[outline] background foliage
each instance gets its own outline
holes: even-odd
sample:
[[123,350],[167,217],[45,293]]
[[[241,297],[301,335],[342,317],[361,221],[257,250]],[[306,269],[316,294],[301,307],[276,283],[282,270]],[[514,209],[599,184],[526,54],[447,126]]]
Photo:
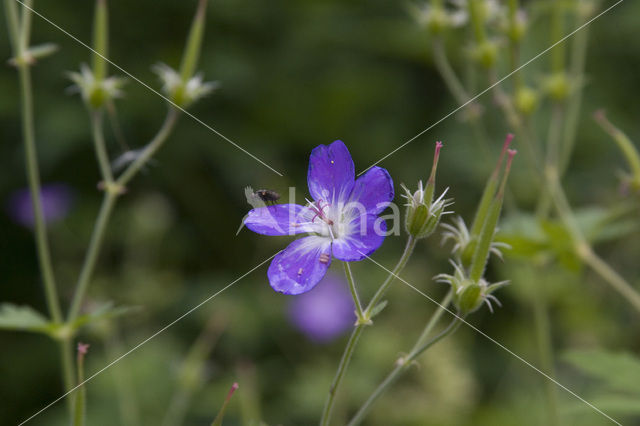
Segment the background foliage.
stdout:
[[[244,231],[234,236],[246,209],[243,186],[272,188],[286,194],[289,185],[305,189],[308,154],[316,145],[342,139],[361,170],[457,107],[433,67],[427,35],[411,19],[403,2],[290,1],[216,1],[210,6],[200,68],[208,78],[221,81],[221,89],[194,107],[191,112],[285,174],[280,178],[187,117],[182,118],[175,133],[146,172],[132,182],[113,219],[90,293],[91,303],[111,302],[141,308],[111,325],[96,325],[80,337],[92,345],[86,362],[91,373],[282,248],[286,238],[264,238]],[[216,342],[205,368],[198,376],[185,424],[205,424],[213,418],[233,380],[241,387],[228,410],[226,424],[315,424],[345,339],[322,345],[310,342],[286,321],[289,298],[269,289],[264,266],[88,384],[88,425],[112,424],[121,407],[114,391],[124,382],[132,384],[128,401],[137,405],[142,424],[158,424],[179,381],[179,366],[195,339],[214,317]],[[548,294],[558,380],[617,418],[639,421],[638,381],[624,380],[631,371],[638,374],[639,329],[636,313],[598,279],[579,265],[523,269],[521,261],[511,259],[489,271],[496,278],[512,280],[512,285],[498,295],[505,306],[492,315],[484,309],[470,319],[473,324],[534,364],[538,363],[530,299],[534,291]],[[465,327],[427,353],[416,368],[381,399],[367,424],[446,425],[545,424],[544,378],[471,329]],[[52,247],[63,298],[69,299],[99,202],[98,179],[87,114],[79,99],[68,95],[66,72],[89,60],[87,50],[35,16],[33,40],[58,43],[61,51],[34,67],[38,148],[43,182],[66,182],[76,193],[71,215],[51,228]],[[625,2],[591,26],[586,86],[575,154],[564,184],[575,206],[608,206],[621,201],[616,173],[624,163],[609,138],[590,118],[591,111],[604,106],[612,120],[638,140],[640,43],[637,31],[638,2]],[[150,66],[161,61],[177,66],[196,2],[110,0],[111,59],[140,79],[159,87]],[[467,127],[456,114],[385,161],[398,189],[401,182],[413,185],[429,171],[434,140],[444,140],[438,184],[451,187],[455,212],[469,219],[491,168]],[[341,393],[336,419],[339,423],[356,408],[418,334],[435,305],[398,282],[388,297],[392,300],[371,331],[365,334]],[[56,347],[36,334],[0,333],[0,416],[5,424],[16,424],[61,394]],[[31,232],[13,223],[6,213],[0,214],[0,299],[45,310]],[[0,67],[0,199],[4,204],[13,190],[26,186],[22,156],[18,88],[13,68]],[[118,102],[118,122],[128,146],[144,145],[162,121],[164,101],[131,80],[124,99]],[[447,268],[448,250],[433,239],[420,245],[403,277],[438,300],[446,289],[430,279]],[[90,40],[93,2],[35,2],[38,11],[82,40]],[[637,286],[639,235],[634,226],[620,238],[598,245],[598,251]],[[506,217],[534,205],[536,195],[523,157],[514,177]],[[542,0],[525,4],[537,10],[521,56],[526,60],[552,43]],[[560,390],[561,415],[566,424],[607,424],[607,420]],[[484,118],[494,158],[508,129],[487,95],[480,99],[488,111]],[[364,293],[371,294],[385,272],[363,261],[353,267]],[[32,425],[64,424],[65,407],[61,402],[32,421]],[[403,246],[399,238],[389,238],[375,258],[389,267]],[[462,31],[447,41],[455,66],[464,67],[466,47]],[[533,85],[549,67],[546,55],[526,68],[528,79]],[[107,133],[112,156],[123,151],[115,131]],[[1,28],[0,51],[6,60],[11,55],[5,30]],[[548,105],[543,102],[538,133],[545,133]],[[479,78],[478,90],[489,83]]]

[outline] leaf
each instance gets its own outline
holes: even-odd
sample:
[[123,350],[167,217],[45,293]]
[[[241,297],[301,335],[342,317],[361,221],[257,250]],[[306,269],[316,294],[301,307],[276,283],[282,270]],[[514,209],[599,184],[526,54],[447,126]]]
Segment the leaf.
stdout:
[[9,330],[17,330],[35,332],[49,333],[53,326],[46,317],[37,311],[30,307],[25,305],[20,306],[8,303],[2,303],[0,306],[0,329]]
[[115,306],[113,302],[109,301],[100,305],[90,313],[80,316],[73,322],[73,328],[77,329],[86,325],[103,320],[115,318],[131,313],[139,311],[141,308],[134,306]]
[[600,350],[592,350],[588,351],[570,351],[564,354],[564,359],[576,368],[591,377],[600,380],[611,388],[636,394],[637,401],[640,401],[640,360],[631,354],[622,352],[617,353]]
[[373,318],[379,314],[386,306],[388,303],[388,301],[387,300],[383,300],[383,301],[376,305],[371,311],[370,317]]
[[[604,412],[612,415],[625,416],[640,415],[640,398],[636,395],[625,395],[607,394],[601,395],[597,394],[593,396],[589,396],[589,402]],[[568,409],[573,412],[588,411],[592,411],[592,408],[583,403],[574,403]]]

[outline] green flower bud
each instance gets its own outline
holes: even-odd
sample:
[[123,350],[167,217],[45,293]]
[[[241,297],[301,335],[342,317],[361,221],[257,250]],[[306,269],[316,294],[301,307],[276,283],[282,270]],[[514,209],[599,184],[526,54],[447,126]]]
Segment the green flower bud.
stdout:
[[569,95],[571,91],[571,85],[568,78],[567,74],[564,72],[558,72],[549,76],[544,80],[543,85],[545,92],[555,101],[560,102],[566,100]]
[[496,42],[488,40],[486,40],[475,46],[472,52],[473,58],[486,68],[490,68],[494,66],[497,60],[498,54],[498,46]]
[[424,189],[421,180],[418,185],[418,190],[412,193],[409,189],[403,186],[405,193],[404,197],[408,200],[405,221],[405,227],[407,232],[415,238],[424,238],[432,234],[437,227],[443,214],[446,214],[445,209],[451,204],[451,200],[444,199],[447,189],[435,201],[433,199],[435,188],[435,177],[440,150],[442,146],[442,142],[437,142],[431,174]]
[[454,302],[461,314],[465,315],[478,309],[484,300],[481,286],[468,280],[466,280],[460,293],[456,295]]
[[515,95],[515,106],[522,114],[526,115],[530,115],[537,109],[539,97],[537,92],[534,89],[524,86],[517,91]]

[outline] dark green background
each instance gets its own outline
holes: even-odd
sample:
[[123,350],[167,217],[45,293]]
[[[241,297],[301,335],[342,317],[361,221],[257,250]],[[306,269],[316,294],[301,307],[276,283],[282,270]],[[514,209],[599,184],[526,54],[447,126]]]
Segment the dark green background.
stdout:
[[[115,213],[89,294],[91,299],[142,306],[142,311],[118,322],[125,349],[140,341],[282,248],[290,239],[260,236],[246,231],[234,234],[247,209],[243,186],[272,188],[286,194],[289,185],[306,194],[307,161],[311,148],[341,138],[348,146],[360,171],[457,107],[432,65],[427,34],[410,19],[405,2],[357,1],[216,0],[210,4],[200,69],[208,80],[220,80],[221,89],[190,109],[192,113],[284,174],[282,179],[185,115],[154,163],[132,182]],[[209,424],[233,380],[240,380],[240,390],[229,408],[226,424],[252,424],[259,417],[270,425],[315,424],[346,339],[314,346],[288,324],[285,313],[288,297],[271,291],[264,266],[100,376],[87,386],[89,425],[119,425],[113,383],[116,368],[133,381],[145,425],[159,424],[174,386],[178,364],[211,315],[223,317],[226,327],[212,354],[202,388],[195,393],[186,424]],[[436,425],[545,424],[543,377],[471,329],[464,327],[430,353],[378,403],[367,424]],[[33,17],[33,43],[55,42],[61,51],[34,67],[37,142],[43,182],[66,182],[77,192],[72,214],[49,230],[60,291],[68,304],[100,199],[88,117],[80,98],[68,94],[66,73],[89,61],[89,51],[40,18]],[[640,5],[629,0],[591,25],[586,86],[574,160],[564,183],[574,204],[607,206],[619,200],[617,172],[625,163],[608,137],[590,120],[591,111],[603,106],[614,121],[638,140],[640,49],[637,21]],[[637,316],[595,276],[554,269],[536,271],[542,291],[552,292],[550,307],[559,381],[582,395],[598,387],[560,359],[562,351],[586,346],[639,351]],[[159,0],[109,1],[111,37],[110,59],[156,89],[160,86],[150,66],[161,61],[177,67],[196,2]],[[485,160],[468,127],[456,113],[381,164],[391,172],[399,195],[401,181],[411,186],[428,176],[435,140],[444,142],[437,184],[455,197],[455,212],[469,220],[493,163]],[[339,424],[370,393],[400,353],[409,349],[435,305],[398,282],[389,295],[390,305],[362,339],[339,397],[336,420]],[[0,336],[0,418],[3,424],[16,424],[61,394],[56,346],[42,336],[3,332]],[[0,300],[45,309],[31,233],[11,222],[4,211],[0,216]],[[497,295],[505,306],[492,315],[485,309],[469,318],[473,324],[534,364],[538,364],[531,308],[516,279]],[[4,204],[10,192],[26,185],[21,139],[17,75],[8,65],[0,67],[0,199]],[[130,147],[146,144],[161,123],[166,103],[131,79],[118,103],[118,119]],[[430,280],[435,273],[448,272],[447,252],[435,237],[420,245],[404,275],[407,280],[435,298],[443,297],[445,287]],[[90,42],[93,5],[91,1],[35,2],[35,9],[83,41]],[[637,284],[638,232],[600,248],[620,272]],[[606,424],[606,420],[559,390],[564,424]],[[550,45],[548,18],[541,6],[521,56],[526,60]],[[482,97],[493,159],[509,129],[487,95]],[[530,209],[537,196],[526,170],[523,148],[512,184],[518,206]],[[363,294],[371,295],[385,272],[363,261],[353,267]],[[111,359],[95,330],[80,337],[91,344],[87,371],[96,371]],[[389,238],[374,257],[389,268],[402,251],[402,238]],[[462,30],[447,38],[454,66],[464,67],[467,43]],[[65,424],[63,402],[31,421],[35,425]],[[526,67],[527,82],[537,84],[549,67],[548,55]],[[546,135],[548,108],[545,100],[535,122],[539,136]],[[2,63],[11,56],[2,15],[0,50]],[[242,408],[252,394],[258,395],[260,414]],[[112,131],[108,131],[109,151],[113,157],[122,151]],[[492,278],[510,278],[507,268],[489,270]],[[526,6],[536,8],[546,2],[530,1]],[[480,78],[478,92],[489,84]]]

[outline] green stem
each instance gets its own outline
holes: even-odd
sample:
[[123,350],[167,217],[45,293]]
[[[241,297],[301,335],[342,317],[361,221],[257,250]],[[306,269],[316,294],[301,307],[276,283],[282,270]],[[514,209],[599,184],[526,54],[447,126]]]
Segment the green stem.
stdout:
[[[393,270],[387,277],[374,295],[371,301],[365,310],[361,315],[362,320],[359,319],[348,341],[344,351],[334,379],[331,385],[323,411],[320,423],[321,426],[327,426],[330,421],[331,412],[333,407],[337,390],[346,372],[359,338],[365,326],[370,323],[372,309],[377,306],[393,281],[404,267],[408,261],[415,247],[417,241],[414,237],[409,236],[403,253]],[[347,273],[347,277],[349,280],[350,268]],[[347,271],[347,266],[344,270]]]
[[365,325],[361,324],[355,327],[347,343],[335,376],[330,387],[326,402],[322,414],[320,425],[323,426],[328,426],[330,421],[331,412],[333,407],[337,390],[346,372],[357,343],[364,329]]
[[[469,101],[470,97],[464,88],[463,85],[453,69],[447,57],[443,42],[441,38],[435,37],[432,42],[434,65],[435,63],[437,69],[449,90],[460,105],[464,104]],[[472,102],[472,106],[476,105]]]
[[606,282],[615,290],[620,294],[640,313],[640,293],[635,289],[619,274],[593,251],[593,249],[586,238],[582,233],[559,182],[557,172],[553,169],[548,169],[546,175],[548,184],[559,215],[572,236],[574,244],[574,249],[577,255]]
[[[553,363],[553,354],[550,330],[549,314],[545,299],[545,293],[538,291],[533,291],[534,295],[532,302],[534,313],[535,329],[539,356],[542,370],[546,372],[550,377],[555,377],[555,371]],[[560,424],[557,397],[557,386],[552,382],[548,380],[544,380],[548,408],[549,424],[555,426]]]
[[117,198],[117,194],[111,191],[106,191],[104,195],[102,203],[93,231],[76,287],[68,316],[67,322],[71,324],[77,319],[83,300],[95,266],[103,239],[110,217]]
[[349,284],[349,288],[351,293],[356,311],[358,322],[364,322],[362,323],[368,322],[364,318],[362,307],[357,291],[355,283],[352,272],[350,267],[349,262],[343,262],[346,277]]
[[172,107],[170,107],[163,124],[160,130],[148,145],[144,148],[142,152],[117,179],[116,183],[118,186],[125,187],[127,184],[157,151],[165,141],[171,132],[176,123],[180,111]]
[[23,54],[24,55],[28,49],[30,41],[31,29],[31,12],[33,5],[33,0],[24,0],[23,3],[20,26],[21,30],[19,46],[21,53],[20,57],[24,58]]
[[[390,372],[360,408],[348,424],[348,426],[355,426],[360,424],[364,419],[376,400],[410,367],[412,363],[418,356],[444,338],[456,331],[459,326],[462,322],[458,316],[455,316],[453,320],[444,330],[434,337],[421,345],[416,344],[409,355],[401,358],[397,360],[395,368]],[[434,316],[440,316],[444,310],[441,306]]]
[[567,104],[566,116],[562,147],[559,160],[559,165],[560,179],[566,171],[574,148],[581,109],[584,84],[580,80],[582,79],[585,67],[588,43],[588,28],[585,27],[574,36],[571,52],[571,81],[578,82],[573,89]]
[[163,124],[158,132],[145,148],[142,153],[123,173],[110,187],[106,187],[102,203],[90,241],[67,318],[67,323],[71,324],[77,318],[89,283],[94,270],[99,251],[113,208],[122,189],[136,174],[162,145],[170,134],[177,120],[177,110],[170,108]]
[[[86,400],[86,385],[80,386],[75,395],[75,401],[73,422],[73,426],[84,426],[85,422]],[[82,384],[84,380],[84,354],[78,352],[77,359],[78,385]]]
[[409,236],[403,253],[401,257],[393,270],[378,289],[371,300],[364,312],[365,318],[369,318],[372,310],[377,306],[388,289],[402,269],[404,268],[414,250],[417,240],[411,236]]
[[[431,333],[436,324],[449,305],[453,297],[453,292],[451,289],[440,303],[438,307],[431,317],[420,336],[414,345],[414,349],[421,346],[422,344],[427,338]],[[410,357],[413,351],[413,349],[410,353]]]
[[18,48],[20,37],[19,20],[19,16],[15,0],[5,0],[4,3],[6,15],[8,30],[11,46],[13,50],[13,55],[17,57],[19,54],[19,46]]
[[35,239],[40,267],[44,285],[46,299],[50,315],[54,322],[61,322],[62,317],[52,263],[47,232],[41,198],[40,176],[38,167],[37,152],[35,140],[33,105],[33,99],[30,70],[29,66],[21,62],[18,68],[21,92],[22,106],[22,121],[25,149],[25,159],[28,179],[34,213],[34,219]]
[[96,155],[104,183],[108,186],[113,182],[113,176],[112,174],[104,137],[103,126],[103,115],[101,110],[96,110],[91,113],[91,118]]

